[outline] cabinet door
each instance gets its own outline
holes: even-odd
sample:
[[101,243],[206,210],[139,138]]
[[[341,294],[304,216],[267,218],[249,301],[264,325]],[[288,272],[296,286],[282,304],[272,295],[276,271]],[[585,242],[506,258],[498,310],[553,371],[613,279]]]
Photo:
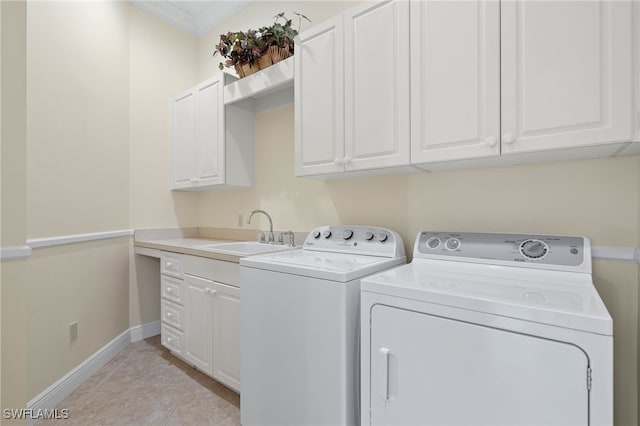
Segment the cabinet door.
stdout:
[[225,183],[224,106],[222,97],[223,89],[221,80],[210,80],[197,88],[197,138],[195,176],[197,180],[197,186]]
[[344,106],[343,71],[344,67],[343,46],[343,33],[342,16],[321,24],[299,35],[296,40],[295,69],[294,87],[295,91],[295,172],[297,176],[311,175],[340,172],[344,169],[342,163],[344,155]]
[[587,386],[588,359],[583,351],[574,345],[376,304],[371,311],[371,342],[370,353],[371,364],[370,412],[372,425],[586,425],[589,421],[589,394]]
[[498,1],[447,1],[411,2],[411,161],[414,164],[500,155],[500,5]]
[[214,333],[213,352],[214,356],[213,369],[213,377],[235,390],[240,392],[240,289],[226,285],[214,283],[214,318],[213,327]]
[[213,315],[213,284],[211,281],[187,275],[185,275],[186,296],[185,307],[185,336],[186,356],[197,368],[210,375],[212,371],[212,353],[213,331],[212,327]]
[[410,101],[409,58],[411,53],[409,35],[409,1],[398,0],[373,3],[369,2],[344,14],[345,27],[345,171],[409,165],[410,147]]
[[502,153],[507,154],[591,145],[607,142],[629,140],[631,136],[631,3],[624,1],[519,1],[502,2],[501,16],[502,118]]
[[196,144],[195,93],[191,92],[175,99],[173,103],[173,135],[172,148],[173,160],[171,177],[171,187],[175,189],[184,188],[191,188],[193,184],[196,154]]

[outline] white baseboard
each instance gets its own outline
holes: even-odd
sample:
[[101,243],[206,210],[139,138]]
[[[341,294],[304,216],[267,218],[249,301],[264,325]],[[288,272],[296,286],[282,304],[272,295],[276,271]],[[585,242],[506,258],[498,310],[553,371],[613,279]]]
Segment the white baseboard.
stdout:
[[[75,390],[132,342],[135,342],[155,335],[160,334],[160,320],[149,323],[133,327],[125,331],[103,347],[68,373],[27,403],[27,409],[31,409],[34,413],[40,410],[52,410],[57,406]],[[30,426],[35,424],[38,419],[28,419],[27,424]]]
[[156,321],[132,327],[130,329],[131,343],[135,342],[154,336],[161,334],[161,320]]

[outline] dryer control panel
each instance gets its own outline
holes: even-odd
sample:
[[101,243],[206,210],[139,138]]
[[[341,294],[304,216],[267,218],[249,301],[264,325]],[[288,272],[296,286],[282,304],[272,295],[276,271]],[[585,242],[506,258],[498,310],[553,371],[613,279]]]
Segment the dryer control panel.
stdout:
[[418,234],[414,249],[414,258],[433,258],[437,259],[529,267],[539,269],[566,270],[584,270],[588,265],[588,273],[591,269],[591,255],[589,239],[584,237],[495,233],[483,233],[433,232],[425,231]]
[[404,248],[402,238],[395,232],[386,228],[352,225],[335,225],[333,226],[323,226],[315,229],[309,233],[303,245],[304,249],[345,253],[390,257],[400,257],[405,256]]

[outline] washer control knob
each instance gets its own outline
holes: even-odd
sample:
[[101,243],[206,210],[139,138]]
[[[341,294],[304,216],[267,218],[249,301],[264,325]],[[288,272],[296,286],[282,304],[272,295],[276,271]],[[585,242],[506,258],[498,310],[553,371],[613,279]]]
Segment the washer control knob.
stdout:
[[540,259],[544,257],[548,253],[549,249],[546,243],[540,240],[536,239],[530,239],[522,242],[520,246],[520,252],[525,258],[532,259]]
[[441,241],[439,237],[430,237],[426,242],[427,247],[431,249],[436,249],[441,245]]
[[365,234],[365,238],[368,242],[369,241],[373,240],[374,236],[373,232],[369,231],[366,231]]
[[354,233],[353,232],[353,231],[349,229],[345,229],[343,232],[343,238],[344,240],[348,240],[352,238]]
[[319,230],[315,230],[313,233],[313,237],[316,239],[317,239],[321,236],[321,232]]
[[452,251],[459,249],[460,245],[461,245],[460,241],[456,238],[450,238],[446,240],[445,245],[446,249]]
[[326,239],[330,238],[332,234],[330,230],[325,230],[323,233],[323,237]]
[[388,234],[384,232],[383,232],[378,235],[378,241],[380,242],[384,242],[388,240]]

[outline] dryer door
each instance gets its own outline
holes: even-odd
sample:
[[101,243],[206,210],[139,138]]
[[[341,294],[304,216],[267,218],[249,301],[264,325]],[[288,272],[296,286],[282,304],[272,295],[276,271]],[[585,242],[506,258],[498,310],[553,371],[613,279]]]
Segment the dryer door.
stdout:
[[371,425],[588,425],[587,355],[574,345],[382,305],[375,305],[371,312],[371,347],[370,351],[371,373]]

